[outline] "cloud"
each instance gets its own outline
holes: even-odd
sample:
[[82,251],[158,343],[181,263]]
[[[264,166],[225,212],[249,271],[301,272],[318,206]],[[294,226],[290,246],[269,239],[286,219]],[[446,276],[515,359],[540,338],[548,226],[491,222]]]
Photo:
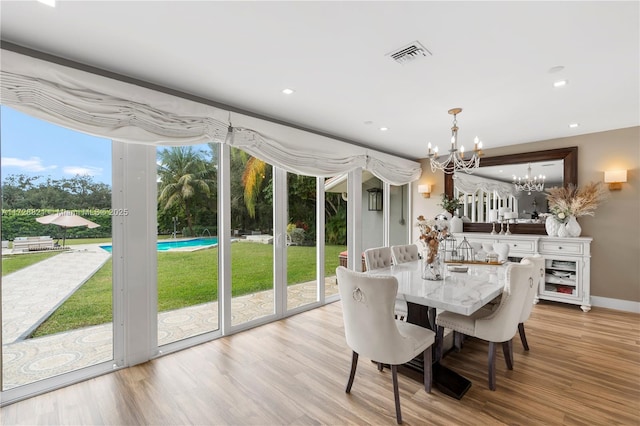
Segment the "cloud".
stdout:
[[14,167],[22,169],[29,172],[40,172],[57,168],[57,165],[45,166],[42,164],[42,160],[38,157],[31,157],[28,159],[24,159],[9,157],[1,157],[1,163],[2,167]]
[[65,174],[76,176],[74,175],[86,175],[93,176],[102,175],[103,169],[99,167],[87,166],[67,166],[62,169]]

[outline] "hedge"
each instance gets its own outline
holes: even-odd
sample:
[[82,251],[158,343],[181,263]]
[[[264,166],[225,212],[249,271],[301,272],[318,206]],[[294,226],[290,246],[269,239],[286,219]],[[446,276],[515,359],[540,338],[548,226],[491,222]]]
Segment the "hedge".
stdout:
[[[63,229],[56,225],[45,225],[36,221],[36,218],[60,212],[62,210],[56,209],[2,209],[2,217],[1,236],[2,240],[13,240],[17,237],[40,236],[50,236],[54,238],[62,238],[63,233]],[[79,209],[70,211],[100,225],[99,227],[92,229],[81,227],[67,228],[66,235],[66,239],[81,238],[110,238],[112,235],[112,215],[123,213],[114,211],[110,209]]]

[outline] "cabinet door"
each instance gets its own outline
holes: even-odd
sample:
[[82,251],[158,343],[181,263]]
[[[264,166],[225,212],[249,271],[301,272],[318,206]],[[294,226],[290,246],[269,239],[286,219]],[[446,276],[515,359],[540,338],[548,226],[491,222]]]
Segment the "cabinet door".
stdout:
[[544,283],[539,293],[544,296],[549,296],[555,300],[567,299],[574,300],[582,300],[582,261],[578,259],[558,258],[551,258],[546,256],[545,267],[545,276]]

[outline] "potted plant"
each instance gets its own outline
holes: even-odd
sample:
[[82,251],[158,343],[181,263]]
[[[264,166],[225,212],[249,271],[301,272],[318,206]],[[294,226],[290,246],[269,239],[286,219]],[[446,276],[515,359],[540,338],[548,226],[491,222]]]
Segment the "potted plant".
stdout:
[[441,203],[437,205],[442,207],[447,213],[447,219],[451,219],[454,215],[454,212],[459,209],[462,205],[461,197],[457,198],[449,198],[445,193],[441,193]]

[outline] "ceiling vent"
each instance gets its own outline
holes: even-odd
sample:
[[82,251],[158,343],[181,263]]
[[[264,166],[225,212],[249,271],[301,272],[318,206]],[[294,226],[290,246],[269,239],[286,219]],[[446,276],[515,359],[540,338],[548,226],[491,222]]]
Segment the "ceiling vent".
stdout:
[[386,55],[398,63],[403,64],[417,60],[432,55],[430,51],[425,48],[422,44],[417,41],[409,44]]

